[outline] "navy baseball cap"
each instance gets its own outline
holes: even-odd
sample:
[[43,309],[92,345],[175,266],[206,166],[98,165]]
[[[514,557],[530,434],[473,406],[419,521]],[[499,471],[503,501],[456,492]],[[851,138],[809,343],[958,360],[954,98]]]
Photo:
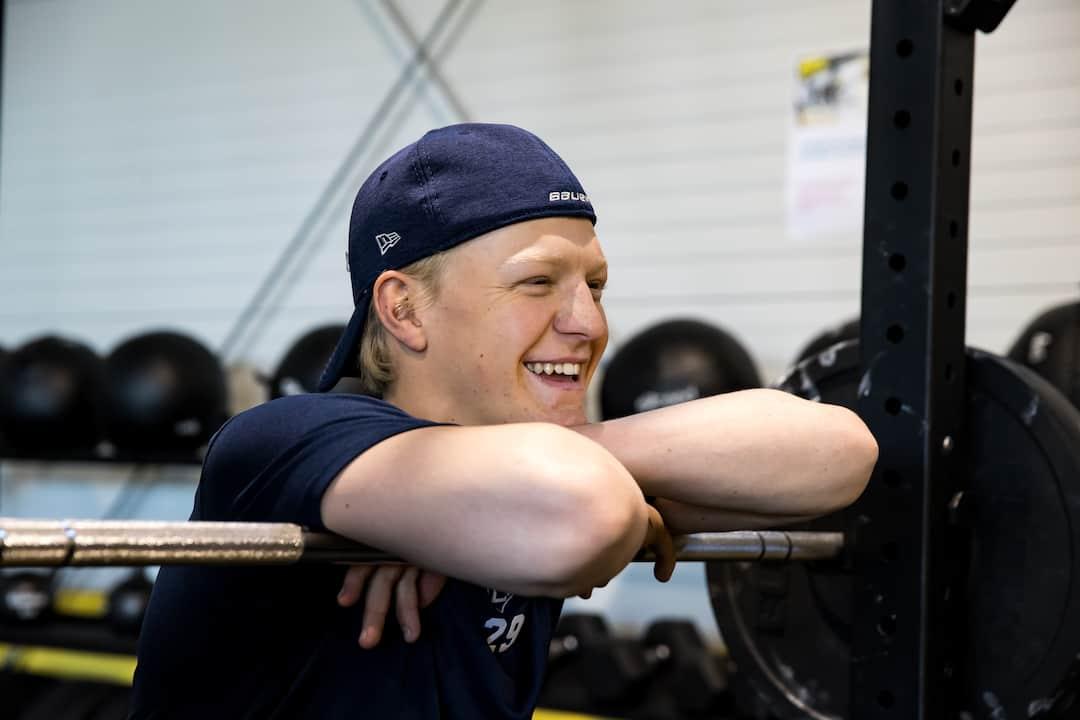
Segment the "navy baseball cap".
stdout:
[[346,262],[351,281],[355,309],[319,381],[318,392],[327,392],[344,376],[359,376],[359,347],[373,284],[383,271],[400,268],[506,225],[542,217],[582,217],[596,223],[595,213],[583,187],[563,160],[537,136],[512,125],[466,123],[432,130],[379,165],[359,189],[352,208]]

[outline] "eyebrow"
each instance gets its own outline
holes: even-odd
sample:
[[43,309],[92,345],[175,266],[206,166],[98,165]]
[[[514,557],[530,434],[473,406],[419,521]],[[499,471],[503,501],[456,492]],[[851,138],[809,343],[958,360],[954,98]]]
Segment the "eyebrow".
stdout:
[[[518,254],[508,259],[502,263],[503,267],[512,269],[519,266],[534,263],[555,266],[565,265],[566,263],[562,258],[550,255],[541,251],[534,251]],[[608,264],[606,260],[602,260],[601,262],[589,268],[588,274],[601,273],[607,274],[608,270]]]

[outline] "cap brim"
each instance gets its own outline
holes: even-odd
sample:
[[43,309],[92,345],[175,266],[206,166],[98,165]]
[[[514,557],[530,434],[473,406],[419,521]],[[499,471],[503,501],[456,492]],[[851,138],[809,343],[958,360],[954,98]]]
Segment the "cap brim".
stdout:
[[340,338],[329,361],[322,374],[317,387],[317,392],[326,392],[332,389],[343,376],[359,377],[360,371],[358,360],[360,342],[368,309],[366,299],[367,294],[365,291],[358,300],[352,316]]

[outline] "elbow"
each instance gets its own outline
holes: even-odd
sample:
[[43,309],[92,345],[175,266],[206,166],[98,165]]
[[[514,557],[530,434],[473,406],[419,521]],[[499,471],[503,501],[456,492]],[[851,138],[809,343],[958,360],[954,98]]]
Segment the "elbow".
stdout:
[[834,436],[837,440],[835,471],[832,475],[832,479],[826,512],[832,512],[849,506],[859,498],[866,488],[878,458],[879,448],[876,440],[863,420],[855,413],[847,408],[836,407],[836,431]]
[[644,498],[636,482],[621,464],[604,449],[575,433],[573,442],[583,444],[574,455],[575,465],[555,481],[559,510],[543,530],[542,557],[536,567],[536,581],[545,595],[568,597],[605,584],[625,567],[640,549],[647,530],[648,517]]

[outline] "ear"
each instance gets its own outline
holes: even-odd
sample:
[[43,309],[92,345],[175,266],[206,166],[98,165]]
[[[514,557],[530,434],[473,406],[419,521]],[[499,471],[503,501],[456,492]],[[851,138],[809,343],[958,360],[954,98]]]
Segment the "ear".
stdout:
[[382,273],[375,281],[372,292],[372,300],[379,318],[385,329],[403,345],[413,352],[423,352],[427,346],[427,337],[422,324],[417,316],[415,306],[422,296],[423,289],[419,285],[417,280],[398,271],[390,270]]

